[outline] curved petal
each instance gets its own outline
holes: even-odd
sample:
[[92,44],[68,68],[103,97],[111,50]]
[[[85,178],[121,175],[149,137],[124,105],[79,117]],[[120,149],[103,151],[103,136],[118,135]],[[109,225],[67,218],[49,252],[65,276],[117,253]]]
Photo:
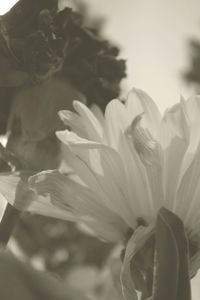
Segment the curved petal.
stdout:
[[176,104],[166,111],[163,118],[161,122],[160,139],[160,141],[164,149],[168,147],[172,139],[175,137],[185,140],[187,144],[189,139],[189,134],[187,121],[185,112],[183,98],[180,103]]
[[89,187],[97,194],[101,197],[103,203],[104,203],[111,209],[122,216],[130,226],[135,226],[134,210],[133,212],[128,197],[127,185],[123,163],[118,153],[113,149],[105,145],[85,140],[70,132],[65,131],[57,133],[59,138],[69,147],[72,152],[70,157],[70,152],[66,157],[66,161],[75,171],[86,184]]
[[118,100],[114,100],[110,101],[107,106],[105,112],[105,122],[104,135],[104,139],[105,143],[117,150],[119,146],[119,139],[121,135],[121,133],[124,133],[130,124],[132,120],[129,114],[126,110],[125,105]]
[[19,210],[22,211],[26,209],[34,199],[35,195],[33,191],[29,189],[27,182],[28,178],[31,174],[31,172],[16,172],[14,173],[0,173],[0,195],[9,203]]
[[[165,175],[166,191],[170,192],[170,202],[174,201],[173,205],[168,208],[172,207],[173,211],[177,211],[179,214],[179,208],[181,215],[186,213],[188,203],[188,195],[192,201],[192,197],[193,193],[188,184],[194,177],[191,172],[195,169],[192,166],[195,159],[195,155],[198,149],[200,138],[199,127],[200,129],[200,97],[193,97],[186,101],[181,98],[181,102],[173,107],[168,111],[163,119],[161,132],[163,144],[165,143]],[[191,195],[187,194],[190,189]],[[194,184],[192,184],[192,185],[194,189]]]
[[181,166],[186,149],[186,146],[185,141],[177,137],[174,137],[169,147],[165,150],[164,155],[163,172],[164,194],[164,200],[165,206],[169,209],[174,210],[176,206],[177,190],[178,185],[180,176]]
[[83,122],[82,121],[81,117],[77,114],[71,111],[67,110],[62,110],[58,113],[60,118],[66,126],[67,126],[73,131],[79,135],[79,136],[87,138],[87,133]]
[[131,273],[131,265],[132,261],[137,252],[141,249],[148,239],[152,236],[153,232],[153,230],[152,226],[148,226],[150,227],[138,227],[129,240],[127,246],[126,245],[125,255],[121,271],[121,275],[120,276],[121,278],[122,290],[125,300],[138,300],[138,299],[133,279]]
[[185,116],[180,104],[180,103],[175,105],[170,109],[166,111],[161,123],[160,138],[160,142],[162,147],[164,156],[163,159],[163,176],[165,200],[165,204],[169,209],[173,209],[175,205],[176,194],[179,182],[181,175],[181,168],[184,156],[186,152],[188,145],[188,134],[186,129],[187,127]]
[[188,146],[184,156],[181,168],[180,174],[179,183],[192,162],[200,141],[200,130],[199,132],[200,124],[200,96],[190,97],[187,101],[182,100],[181,103],[180,107],[183,112],[185,120],[183,124],[183,129],[187,138],[187,140]]
[[[36,191],[39,198],[30,206],[29,211],[34,212],[72,221],[83,221],[101,236],[101,238],[108,239],[113,241],[117,238],[122,237],[126,229],[126,225],[121,219],[121,218],[104,206],[98,198],[98,195],[94,195],[89,189],[65,175],[62,174],[57,171],[45,171],[32,176],[29,180],[30,186]],[[43,203],[46,208],[46,211],[41,210]],[[55,211],[51,210],[54,206]]]
[[76,111],[81,117],[83,123],[88,134],[89,139],[100,142],[102,140],[103,130],[102,132],[102,127],[98,120],[87,106],[82,103],[78,101],[73,101],[73,104],[74,108]]
[[51,199],[50,194],[46,193],[48,194],[42,196],[40,195],[36,195],[35,199],[31,203],[29,207],[27,209],[28,212],[39,215],[46,216],[63,220],[68,221],[76,221],[79,219],[78,218],[74,216],[71,212],[63,209],[62,207],[58,206],[58,207],[54,204],[51,201]]
[[100,107],[94,103],[90,106],[90,109],[93,113],[97,119],[100,123],[103,129],[105,121],[104,115]]
[[96,148],[98,144],[99,145],[102,145],[94,141],[83,138],[79,136],[74,132],[70,131],[66,129],[67,130],[62,131],[58,131],[56,132],[56,136],[58,137],[61,142],[70,147],[77,146],[81,146],[83,149],[85,146],[87,149],[89,144],[90,148]]
[[106,106],[105,117],[105,128],[104,133],[105,143],[112,147],[118,151],[121,157],[125,171],[125,177],[127,184],[127,191],[129,195],[129,204],[133,213],[137,216],[142,216],[149,220],[148,217],[154,209],[151,203],[148,191],[148,181],[146,176],[144,167],[137,154],[133,147],[130,145],[129,138],[127,134],[127,131],[132,121],[131,115],[129,113],[126,109],[125,105],[118,100],[113,100]]
[[16,189],[19,183],[20,179],[19,173],[12,173],[14,174],[6,173],[0,173],[0,193],[3,198],[12,205],[14,205],[16,192]]
[[183,177],[178,190],[177,195],[177,203],[176,207],[177,213],[181,216],[185,223],[186,224],[190,227],[190,224],[195,221],[195,217],[200,210],[200,156],[200,145],[196,153],[192,162],[186,171]]
[[132,119],[133,120],[136,116],[141,114],[144,113],[143,123],[146,128],[148,128],[148,129],[155,139],[156,137],[157,139],[159,132],[159,128],[161,119],[161,115],[156,105],[152,99],[143,91],[139,89],[132,89],[129,94],[128,97],[126,104],[127,110],[131,113]]
[[[133,121],[130,127],[127,131],[127,135],[130,136],[130,141],[132,144],[132,154],[136,161],[139,166],[140,171],[144,182],[144,188],[147,189],[148,196],[144,197],[144,194],[140,202],[144,202],[143,198],[146,200],[145,203],[146,207],[148,205],[149,215],[150,217],[152,210],[156,211],[162,206],[163,196],[163,184],[162,161],[162,150],[159,143],[153,138],[148,129],[144,128],[140,125],[142,115],[138,115]],[[139,172],[137,172],[137,178]],[[139,179],[136,178],[135,181]],[[149,209],[150,205],[151,209]]]
[[129,197],[132,209],[137,217],[143,217],[146,221],[150,221],[155,214],[155,212],[149,184],[145,168],[138,154],[133,146],[132,142],[127,135],[121,134],[119,146],[119,151],[125,170],[125,177],[128,185],[128,189]]

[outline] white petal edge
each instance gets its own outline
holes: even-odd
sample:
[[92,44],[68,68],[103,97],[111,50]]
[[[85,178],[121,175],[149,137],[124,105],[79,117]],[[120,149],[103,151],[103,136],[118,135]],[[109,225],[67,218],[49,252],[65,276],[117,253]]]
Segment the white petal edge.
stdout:
[[87,106],[80,102],[76,100],[72,102],[74,103],[73,104],[74,108],[79,115],[81,116],[83,124],[85,125],[86,130],[88,134],[89,139],[100,142],[102,139],[102,137],[103,133],[101,124],[92,112]]
[[131,113],[133,119],[138,115],[144,113],[144,117],[143,122],[144,126],[150,131],[154,138],[158,138],[159,134],[159,128],[161,120],[161,115],[159,110],[155,103],[150,96],[143,91],[139,89],[134,88],[129,92],[127,101],[126,102],[126,106],[127,110]]

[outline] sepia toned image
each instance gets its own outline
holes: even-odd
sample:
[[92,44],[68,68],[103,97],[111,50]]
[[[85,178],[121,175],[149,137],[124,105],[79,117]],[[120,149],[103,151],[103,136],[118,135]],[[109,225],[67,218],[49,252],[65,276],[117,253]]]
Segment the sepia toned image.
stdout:
[[196,0],[123,0],[0,0],[0,300],[200,300],[200,71],[200,2]]

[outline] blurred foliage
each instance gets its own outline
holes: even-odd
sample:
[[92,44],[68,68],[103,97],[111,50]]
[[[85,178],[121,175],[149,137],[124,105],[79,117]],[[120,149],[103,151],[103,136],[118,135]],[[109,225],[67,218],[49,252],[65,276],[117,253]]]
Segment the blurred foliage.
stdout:
[[75,88],[86,96],[89,105],[95,101],[100,107],[104,108],[107,102],[113,98],[117,97],[120,91],[120,80],[125,77],[125,61],[118,58],[119,50],[116,46],[104,39],[100,33],[100,29],[102,22],[95,23],[93,20],[86,24],[87,15],[85,16],[87,8],[78,1],[76,11],[72,11],[68,6],[59,12],[57,6],[57,1],[53,0],[39,1],[41,0],[20,0],[9,12],[0,18],[0,65],[1,69],[0,76],[0,109],[2,117],[1,122],[0,133],[5,132],[6,125],[10,104],[12,101],[12,93],[15,93],[16,86],[26,86],[38,84],[53,76],[65,79],[70,82]]
[[[55,137],[55,131],[62,128],[62,123],[58,120],[57,112],[62,109],[72,109],[72,100],[77,99],[84,102],[89,106],[93,103],[97,103],[103,110],[108,102],[112,99],[119,96],[121,80],[125,77],[125,61],[118,58],[119,49],[109,41],[104,40],[101,31],[104,19],[89,17],[87,7],[82,1],[73,1],[74,11],[68,7],[58,13],[56,0],[20,0],[8,13],[0,18],[0,134],[4,134],[9,131],[8,141],[6,151],[19,162],[20,168],[37,171],[58,167],[60,159],[59,144]],[[104,270],[104,266],[109,256],[113,246],[100,241],[80,231],[75,224],[40,216],[32,216],[26,213],[22,215],[21,219],[14,233],[14,239],[24,260],[41,269],[49,271],[69,280],[84,270],[88,270],[88,279],[94,270],[101,282],[101,287],[96,282],[94,288],[100,299],[118,299],[110,280],[108,283],[108,272]],[[4,151],[0,148],[0,171],[10,170],[4,159]],[[87,271],[83,277],[87,275]]]
[[22,216],[22,218],[17,227],[14,235],[24,253],[34,262],[35,260],[41,262],[41,268],[54,272],[55,272],[61,276],[65,276],[75,267],[79,265],[89,265],[101,268],[104,266],[105,261],[109,255],[112,245],[100,241],[95,237],[90,236],[80,231],[74,223],[67,222],[41,216],[31,216],[27,213]]
[[6,300],[13,300],[17,299],[24,300],[72,300],[83,299],[85,298],[76,291],[69,288],[64,283],[60,281],[56,278],[47,274],[35,270],[28,264],[17,260],[14,256],[9,253],[1,252],[0,255],[0,298]]
[[94,299],[99,300],[122,300],[121,290],[118,290],[119,280],[118,274],[121,265],[114,252],[120,252],[116,249],[115,249],[107,264],[109,267],[105,266],[101,272],[95,266],[83,266],[75,267],[67,276],[62,279],[46,272],[36,270],[27,262],[18,259],[9,252],[0,251],[0,299],[9,300],[13,300],[17,299],[24,300],[77,300],[81,299],[84,300]]
[[190,62],[188,68],[184,74],[184,78],[190,85],[194,86],[198,93],[200,90],[200,41],[196,40],[197,39],[192,39],[190,42],[189,46],[190,48]]

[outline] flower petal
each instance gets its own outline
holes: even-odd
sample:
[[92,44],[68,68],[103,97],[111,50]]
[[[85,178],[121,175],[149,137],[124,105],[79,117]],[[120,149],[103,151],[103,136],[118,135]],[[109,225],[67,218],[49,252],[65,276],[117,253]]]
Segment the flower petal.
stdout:
[[75,146],[73,145],[81,146],[82,148],[86,147],[87,149],[89,144],[91,149],[92,148],[98,147],[96,146],[99,145],[97,142],[83,138],[79,136],[75,133],[66,129],[67,130],[62,131],[58,131],[57,130],[56,135],[60,140],[60,141],[70,147]]
[[[152,136],[148,129],[142,127],[140,124],[142,116],[138,115],[133,121],[130,127],[127,131],[127,135],[129,135],[132,142],[133,149],[137,152],[140,161],[140,169],[142,169],[141,163],[144,169],[143,174],[145,174],[146,183],[145,187],[148,186],[148,199],[146,196],[146,203],[152,204],[151,205],[156,211],[162,206],[163,196],[162,159],[162,150],[160,145]],[[149,195],[150,190],[151,196]]]
[[131,122],[132,121],[130,116],[126,110],[125,105],[123,104],[118,100],[113,100],[111,101],[110,101],[106,108],[105,115],[105,119],[104,138],[104,142],[110,146],[117,150],[119,145],[119,139],[121,135],[121,133],[124,133]]
[[16,208],[21,211],[25,210],[30,204],[33,200],[35,196],[33,191],[29,189],[27,182],[28,178],[31,174],[31,172],[20,172],[22,173],[17,172],[13,173],[0,173],[0,194],[5,200]]
[[187,128],[185,131],[187,130],[188,138],[188,147],[183,160],[182,164],[180,177],[179,182],[180,182],[186,171],[192,162],[200,141],[200,130],[199,132],[200,124],[200,96],[196,96],[188,99],[186,102],[182,101],[181,105],[183,110],[184,110],[185,117],[187,124]]
[[145,178],[145,171],[142,163],[140,160],[138,155],[132,146],[127,135],[127,130],[132,121],[130,114],[126,111],[126,107],[119,100],[113,100],[107,105],[105,115],[106,120],[105,131],[105,142],[118,151],[121,157],[125,170],[125,179],[127,183],[127,191],[129,195],[129,204],[134,215],[138,216],[142,216],[148,219],[148,217],[154,209],[149,201],[147,176]]
[[89,139],[100,142],[102,139],[103,132],[102,131],[102,127],[98,120],[87,106],[82,103],[78,101],[74,101],[73,104],[74,108],[78,113],[81,117],[83,123],[88,134]]
[[159,128],[161,119],[161,115],[156,105],[152,99],[143,91],[139,89],[132,89],[129,94],[128,97],[126,104],[127,110],[131,113],[132,117],[132,121],[137,115],[144,113],[144,117],[143,122],[144,125],[156,139],[159,133]]
[[200,207],[200,178],[200,145],[196,153],[192,162],[186,171],[180,184],[177,194],[177,199],[176,210],[177,212],[188,226],[193,222],[194,222],[195,217],[200,210],[199,205]]
[[104,115],[100,107],[94,103],[90,106],[90,109],[93,113],[97,119],[100,123],[103,129],[105,121]]
[[58,113],[60,118],[66,126],[68,126],[71,130],[79,135],[79,136],[87,138],[87,133],[83,122],[82,121],[81,117],[77,114],[68,110],[62,110]]
[[121,278],[122,290],[125,300],[138,300],[138,299],[131,273],[131,262],[134,258],[135,254],[139,251],[148,239],[152,236],[153,230],[152,226],[146,227],[139,226],[137,229],[134,233],[129,240],[127,245],[126,248],[125,255],[121,271],[121,275],[120,276]]
[[[122,237],[126,228],[125,223],[114,213],[104,206],[98,198],[98,195],[94,195],[89,189],[65,175],[62,174],[57,171],[45,171],[31,177],[29,181],[31,187],[35,189],[39,198],[36,202],[40,201],[40,205],[35,204],[31,205],[29,210],[42,214],[44,210],[40,211],[42,207],[42,202],[45,204],[46,208],[45,214],[48,215],[71,221],[83,221],[99,234],[101,238],[108,239],[114,241]],[[55,212],[53,213],[52,207],[54,206]]]
[[187,132],[185,131],[186,123],[185,117],[181,108],[180,104],[176,104],[176,105],[166,112],[161,123],[160,140],[161,145],[163,150],[163,178],[165,199],[164,199],[166,208],[174,210],[177,188],[180,179],[181,169],[182,162],[188,145]]
[[149,184],[145,168],[140,158],[131,141],[129,136],[121,134],[119,145],[119,152],[124,165],[125,171],[125,176],[128,186],[128,190],[130,202],[132,210],[137,217],[143,217],[147,222],[151,221],[153,216],[155,215],[155,211],[152,198]]
[[58,137],[65,143],[74,154],[70,156],[70,152],[66,156],[66,163],[78,174],[85,184],[101,197],[103,203],[111,209],[122,216],[130,226],[135,226],[134,211],[131,211],[131,207],[128,199],[127,188],[127,184],[125,178],[125,173],[122,161],[118,153],[113,149],[105,145],[85,140],[70,132],[65,131],[57,133]]

